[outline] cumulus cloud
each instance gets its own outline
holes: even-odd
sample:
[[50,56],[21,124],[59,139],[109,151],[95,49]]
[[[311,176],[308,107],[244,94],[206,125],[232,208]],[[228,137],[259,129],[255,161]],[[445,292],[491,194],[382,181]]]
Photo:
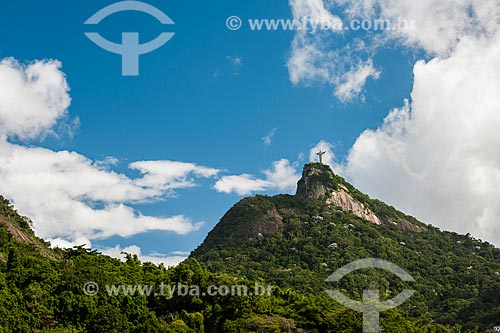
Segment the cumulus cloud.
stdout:
[[[312,34],[306,30],[298,30],[292,42],[292,52],[287,64],[289,71],[290,79],[294,85],[303,82],[308,84],[317,80],[324,82],[331,82],[332,78],[331,73],[335,71],[335,64],[327,60],[335,58],[337,53],[329,50],[320,31],[316,34]],[[337,26],[342,24],[340,18],[330,13],[326,8],[322,0],[310,0],[306,1],[298,0],[290,0],[290,4],[294,20],[300,21],[305,19],[311,22],[332,22],[332,26]]]
[[357,18],[369,20],[382,19],[392,22],[397,29],[387,29],[381,32],[385,38],[395,40],[408,46],[421,48],[434,55],[445,56],[451,54],[461,39],[467,36],[492,36],[498,29],[498,15],[500,11],[500,4],[494,0],[423,0],[419,1],[407,0],[402,0],[395,2],[380,0],[351,1],[347,0],[334,0],[334,4],[348,19]]
[[282,192],[287,191],[293,191],[295,188],[300,176],[297,172],[297,165],[291,164],[289,160],[285,159],[278,160],[280,161],[275,161],[270,169],[263,171],[265,178],[258,178],[252,175],[248,174],[224,176],[215,183],[214,187],[217,191],[227,193],[235,193],[239,195],[247,195],[254,192],[259,192],[277,190]]
[[94,161],[94,165],[98,166],[97,167],[106,169],[109,168],[116,166],[120,163],[120,160],[117,158],[113,156],[107,156],[103,159]]
[[141,262],[150,262],[158,265],[163,264],[167,267],[175,266],[185,260],[189,254],[188,252],[175,251],[167,255],[157,253],[143,254],[140,246],[133,245],[123,248],[118,245],[111,248],[106,248],[99,251],[104,254],[109,256],[115,258],[125,261],[126,258],[125,253],[137,255]]
[[130,168],[139,169],[143,175],[137,178],[131,178],[119,173],[103,169],[95,165],[93,161],[75,152],[63,151],[56,152],[42,148],[20,146],[3,141],[0,145],[0,191],[14,202],[19,211],[33,219],[35,231],[42,237],[52,239],[60,238],[70,242],[80,239],[102,239],[116,235],[124,237],[152,230],[161,230],[185,234],[197,229],[200,225],[183,216],[163,217],[144,216],[126,204],[151,200],[160,200],[162,196],[176,189],[194,185],[194,179],[214,176],[217,170],[188,163],[165,161],[146,161],[131,163]]
[[356,66],[350,71],[344,74],[341,78],[339,83],[335,89],[334,95],[342,102],[346,102],[351,100],[360,95],[361,92],[365,85],[368,78],[378,79],[380,75],[380,71],[375,69],[371,60],[366,61],[368,62],[361,63]]
[[322,0],[290,0],[290,6],[291,6],[293,15],[295,19],[302,19],[306,18],[315,23],[321,23],[325,26],[328,26],[334,28],[339,28],[342,26],[342,22],[340,18],[332,13],[328,10],[324,1]]
[[75,239],[71,241],[58,237],[59,238],[54,238],[50,239],[51,246],[55,248],[57,247],[63,249],[68,249],[72,248],[76,246],[82,246],[85,248],[91,248],[92,246],[92,241],[89,239],[85,237],[80,237]]
[[[350,150],[345,164],[338,166],[338,170],[359,187],[374,197],[378,197],[416,216],[426,222],[457,231],[468,232],[499,245],[500,228],[497,222],[500,211],[500,160],[497,147],[500,143],[496,130],[500,125],[500,103],[497,95],[500,90],[500,2],[492,0],[424,0],[420,1],[404,0],[395,2],[379,0],[352,1],[346,0],[324,0],[323,7],[347,21],[355,18],[370,20],[383,19],[393,24],[400,23],[399,28],[365,34],[363,43],[354,40],[339,48],[332,40],[341,43],[343,35],[336,32],[317,34],[296,33],[288,66],[292,83],[309,83],[314,80],[334,86],[334,94],[341,100],[350,100],[360,95],[368,77],[377,78],[380,74],[373,62],[374,55],[385,46],[400,45],[404,48],[423,50],[430,60],[417,62],[414,67],[414,84],[410,99],[402,106],[391,111],[380,128],[363,132]],[[304,0],[300,6],[317,6],[317,0]],[[330,153],[332,148],[323,142],[320,147]],[[299,8],[296,2],[289,1],[293,11]],[[327,163],[335,167],[331,152]],[[357,72],[353,67],[353,63],[362,64]]]
[[242,174],[240,175],[236,175],[224,176],[219,180],[215,183],[214,187],[217,191],[227,193],[236,193],[239,195],[245,195],[249,194],[253,192],[261,192],[267,190],[268,186],[268,182],[263,179],[259,179],[252,175],[248,174]]
[[13,59],[5,59],[0,62],[0,192],[12,201],[20,213],[33,219],[35,232],[56,246],[65,247],[86,244],[90,247],[92,239],[104,239],[114,236],[126,237],[152,230],[159,230],[185,234],[198,229],[201,225],[182,215],[169,217],[159,216],[146,216],[133,209],[129,204],[161,200],[175,190],[196,185],[196,179],[214,177],[219,170],[190,163],[171,161],[140,161],[129,164],[129,168],[140,172],[138,178],[108,170],[119,161],[115,158],[107,158],[103,161],[95,161],[75,152],[53,150],[10,143],[7,138],[33,139],[48,134],[65,113],[70,101],[65,75],[60,71],[60,63],[56,61],[37,61],[27,66],[21,65]]
[[358,22],[366,21],[373,27],[377,21],[389,22],[389,29],[372,29],[366,32],[345,30],[307,31],[297,31],[292,43],[288,66],[290,79],[293,84],[303,84],[308,85],[314,82],[331,85],[334,89],[334,95],[342,102],[352,101],[358,97],[363,98],[363,89],[368,79],[378,79],[381,74],[373,60],[378,51],[388,45],[398,44],[413,49],[423,50],[431,56],[446,57],[453,53],[458,44],[463,38],[474,36],[492,37],[499,30],[500,2],[493,0],[424,0],[420,1],[408,0],[395,1],[373,0],[356,1],[342,0],[290,0],[290,4],[295,20],[308,15],[314,19],[329,16],[343,21],[343,27],[350,28],[354,19]]
[[26,66],[22,65],[13,58],[7,58],[0,61],[0,137],[9,137],[14,136],[21,139],[31,139],[48,134],[60,118],[64,117],[71,101],[68,94],[69,88],[64,73],[60,71],[61,63],[54,60],[37,61]]
[[154,188],[160,192],[175,189],[190,187],[192,187],[196,185],[194,177],[189,178],[190,174],[196,177],[209,178],[214,176],[220,173],[218,169],[200,166],[192,163],[179,162],[175,161],[138,161],[130,164],[129,167],[140,171],[143,175],[143,177],[135,180],[134,183],[144,188]]
[[365,84],[369,78],[378,79],[380,72],[374,68],[371,58],[371,49],[361,39],[355,39],[344,47],[338,47],[336,39],[343,37],[343,23],[340,17],[335,15],[330,12],[326,3],[321,0],[289,0],[294,19],[299,21],[307,20],[313,24],[317,24],[321,22],[330,22],[325,25],[332,29],[322,29],[298,30],[292,42],[291,49],[291,54],[287,62],[291,82],[296,85],[301,83],[307,85],[317,82],[334,86],[334,95],[343,102],[349,102],[361,95]]
[[414,68],[414,84],[411,96],[412,102],[406,101],[404,105],[391,111],[380,128],[363,132],[350,151],[343,172],[360,188],[416,216],[426,222],[463,233],[468,232],[499,245],[500,228],[498,224],[500,213],[500,162],[498,129],[500,125],[500,101],[497,96],[500,89],[500,32],[491,38],[463,37],[449,57],[417,62]]
[[[332,47],[332,38],[341,41],[341,34],[335,33],[317,35],[296,33],[288,66],[292,83],[307,83],[314,80],[333,85],[335,93],[340,100],[363,94],[360,89],[371,75],[374,79],[380,75],[373,61],[376,52],[387,45],[422,50],[430,60],[417,62],[414,67],[414,84],[410,99],[402,106],[391,111],[380,128],[363,132],[351,149],[344,164],[338,170],[356,185],[374,197],[378,197],[416,216],[426,222],[457,231],[468,232],[499,245],[500,228],[497,221],[500,211],[500,159],[497,151],[500,144],[497,129],[500,125],[500,103],[497,95],[500,90],[500,2],[492,0],[424,0],[420,1],[406,0],[395,2],[379,0],[349,1],[345,0],[322,1],[324,8],[346,20],[355,18],[368,20],[383,19],[393,23],[402,21],[410,26],[365,34],[365,41],[361,43],[355,41],[342,47]],[[345,94],[342,85],[342,78],[351,77],[353,89],[346,85]],[[369,64],[358,73],[352,67],[352,63]],[[346,63],[347,71],[331,63],[335,60]],[[317,1],[305,0],[302,6],[317,5]],[[292,11],[298,5],[291,0]],[[323,143],[323,150],[332,149]],[[330,157],[328,163],[335,166]]]

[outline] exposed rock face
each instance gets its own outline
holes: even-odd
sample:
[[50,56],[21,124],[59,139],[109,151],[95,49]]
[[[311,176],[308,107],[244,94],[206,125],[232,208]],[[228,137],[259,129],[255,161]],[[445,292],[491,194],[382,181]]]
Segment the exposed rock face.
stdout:
[[323,196],[327,196],[333,191],[337,189],[333,177],[334,177],[333,173],[329,167],[325,165],[317,163],[309,163],[304,166],[302,177],[298,183],[296,195],[317,199]]
[[335,175],[329,166],[318,163],[309,163],[304,166],[302,177],[298,183],[296,195],[302,196],[314,199],[324,200],[329,204],[335,205],[344,211],[352,214],[365,220],[378,225],[383,224],[392,224],[405,231],[420,232],[426,230],[406,220],[401,218],[384,218],[378,215],[371,209],[361,202],[355,199],[346,186],[345,182],[342,178]]
[[325,199],[328,204],[332,204],[340,208],[345,212],[350,213],[370,222],[377,224],[383,224],[383,220],[362,203],[353,198],[346,187],[342,184],[332,171],[329,166],[318,163],[309,163],[304,166],[304,170],[302,176],[297,185],[297,195],[315,199]]
[[31,238],[27,236],[27,235],[17,228],[10,222],[7,220],[2,216],[0,216],[0,223],[4,224],[7,228],[7,229],[14,237],[16,239],[23,242],[32,244],[33,242]]
[[352,198],[345,188],[341,188],[339,191],[331,193],[326,199],[327,203],[335,205],[339,207],[343,210],[370,222],[377,224],[383,224],[380,218],[368,208],[361,203]]
[[266,235],[269,235],[280,230],[283,225],[283,219],[274,206],[272,209],[268,210],[266,214],[261,218],[257,222],[251,230],[250,229],[249,235],[254,238],[256,234],[259,239]]
[[395,222],[398,228],[404,231],[413,232],[422,232],[426,230],[425,228],[418,226],[414,224],[403,219],[400,220],[396,222]]
[[332,171],[327,165],[316,163],[309,163],[304,166],[302,177],[298,182],[297,195],[303,196],[316,199],[324,198],[327,203],[336,205],[346,212],[351,213],[370,222],[377,224],[382,224],[381,219],[367,207],[360,202],[354,199],[349,193],[348,189],[340,183]]

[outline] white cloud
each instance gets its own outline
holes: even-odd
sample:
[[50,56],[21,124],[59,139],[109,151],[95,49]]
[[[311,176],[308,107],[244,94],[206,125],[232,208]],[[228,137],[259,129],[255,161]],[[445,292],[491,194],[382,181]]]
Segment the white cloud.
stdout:
[[338,16],[334,15],[327,9],[323,0],[290,0],[290,5],[292,9],[293,17],[297,19],[302,19],[300,18],[308,19],[312,22],[317,23],[323,23],[324,26],[337,27],[342,27],[342,22]]
[[68,94],[69,88],[64,73],[60,72],[61,63],[54,60],[36,61],[25,67],[12,58],[7,58],[0,61],[0,137],[9,137],[13,136],[23,139],[31,139],[48,134],[60,118],[64,117],[71,101]]
[[272,141],[276,132],[278,129],[279,128],[275,127],[265,135],[262,139],[265,145],[270,146],[272,143]]
[[76,246],[83,246],[86,248],[90,248],[92,247],[92,243],[90,239],[83,237],[79,237],[81,238],[74,239],[73,241],[69,241],[65,239],[61,238],[54,238],[47,241],[50,241],[52,247],[58,247],[62,249],[66,249],[75,247]]
[[376,21],[386,20],[392,23],[391,29],[379,30],[372,29],[366,32],[358,31],[356,36],[350,31],[324,31],[312,33],[308,31],[298,31],[293,40],[288,65],[290,80],[295,85],[301,83],[307,85],[315,82],[331,85],[334,89],[334,95],[343,102],[349,102],[359,96],[363,98],[363,88],[368,78],[378,79],[380,73],[373,64],[373,60],[379,49],[387,45],[399,44],[412,49],[420,49],[433,56],[446,57],[453,53],[457,45],[463,38],[480,36],[487,37],[495,35],[499,28],[500,2],[493,0],[423,0],[419,1],[411,0],[391,1],[377,0],[352,1],[348,0],[290,0],[290,5],[295,19],[311,14],[320,17],[327,15],[344,19],[344,27],[349,27],[354,18],[360,22],[365,21],[374,25]]
[[245,195],[249,194],[253,192],[259,192],[267,190],[268,182],[262,179],[257,179],[255,176],[247,174],[238,175],[224,176],[219,180],[215,183],[214,187],[217,191],[227,193],[236,193],[239,195]]
[[274,162],[272,168],[264,171],[265,179],[261,179],[248,174],[225,176],[218,180],[214,186],[217,191],[227,193],[235,193],[239,195],[247,195],[254,192],[258,192],[275,190],[284,191],[293,191],[296,187],[297,182],[301,176],[297,172],[297,165],[293,165],[286,159],[282,159]]
[[[404,0],[400,1],[370,0],[359,1],[339,0],[324,0],[322,6],[345,19],[387,19],[394,23],[406,21],[410,28],[366,33],[364,44],[356,41],[338,48],[342,35],[337,33],[307,34],[298,31],[293,42],[289,70],[292,83],[322,82],[333,86],[339,98],[351,99],[358,94],[370,73],[375,78],[373,67],[369,66],[355,76],[352,64],[373,64],[374,55],[385,46],[401,45],[406,48],[422,50],[434,58],[428,62],[420,61],[414,65],[414,85],[410,102],[390,113],[381,127],[376,130],[368,130],[361,134],[349,153],[342,171],[354,184],[374,197],[378,197],[416,216],[426,222],[457,231],[468,232],[499,245],[500,228],[497,221],[500,214],[500,158],[498,152],[500,138],[497,134],[500,123],[500,102],[497,95],[500,90],[500,2],[493,0]],[[317,0],[304,0],[302,6],[317,5]],[[342,87],[342,79],[350,76],[352,84]],[[291,0],[292,11],[298,6]]]
[[154,188],[159,191],[163,191],[182,188],[191,187],[195,186],[195,182],[194,178],[188,176],[193,176],[205,178],[209,178],[218,174],[219,170],[212,168],[200,166],[192,163],[179,162],[175,161],[138,161],[130,164],[129,167],[140,171],[143,175],[143,177],[135,180],[135,184],[147,188]]
[[192,223],[189,219],[183,216],[163,217],[144,216],[126,204],[150,200],[157,200],[172,190],[194,185],[192,177],[210,177],[216,173],[215,169],[198,166],[188,163],[165,161],[144,161],[130,164],[130,168],[139,169],[144,173],[143,177],[131,178],[121,174],[96,167],[91,160],[75,152],[62,151],[56,152],[44,148],[24,147],[2,141],[0,145],[0,191],[14,202],[19,211],[33,219],[35,231],[43,238],[61,238],[71,242],[83,237],[88,239],[105,238],[115,235],[126,237],[139,233],[152,230],[170,231],[183,234],[196,230],[201,225]]
[[116,166],[120,163],[120,160],[117,158],[113,156],[107,156],[102,160],[98,160],[94,161],[94,165],[100,168],[107,169]]
[[[500,31],[500,2],[493,0],[403,0],[399,1],[371,0],[358,1],[340,0],[320,1],[326,9],[342,17],[345,22],[354,18],[367,20],[386,19],[393,23],[404,22],[410,25],[406,28],[366,33],[362,44],[356,40],[342,47],[338,46],[343,36],[337,33],[307,34],[296,32],[288,65],[292,83],[310,83],[314,81],[332,85],[338,98],[344,102],[362,94],[362,88],[370,76],[376,79],[380,74],[373,65],[373,58],[377,51],[387,45],[399,45],[424,51],[435,58],[428,62],[418,61],[414,68],[414,85],[410,103],[392,111],[378,130],[365,130],[352,148],[342,172],[362,189],[395,205],[427,222],[449,229],[476,234],[499,245],[500,228],[495,221],[500,215],[500,159],[497,151],[500,143],[496,130],[500,125],[498,92],[500,88]],[[317,0],[304,0],[299,7],[295,1],[289,1],[293,11],[304,6],[318,6]],[[356,64],[369,64],[357,72],[352,65]],[[329,164],[336,166],[330,159]]]
[[170,161],[140,161],[129,164],[129,168],[140,172],[141,176],[132,178],[108,169],[119,161],[115,158],[107,158],[103,161],[94,161],[76,152],[58,151],[10,143],[6,138],[15,137],[32,139],[50,133],[58,120],[65,115],[70,102],[65,76],[60,70],[60,63],[56,61],[38,61],[28,66],[22,66],[12,59],[4,59],[0,64],[0,192],[12,201],[20,213],[33,219],[36,234],[50,241],[56,246],[90,245],[92,239],[104,239],[113,236],[126,237],[152,230],[170,231],[183,235],[198,229],[201,223],[194,223],[184,216],[146,216],[133,209],[129,204],[160,200],[176,189],[195,186],[195,179],[214,177],[218,170],[189,163]]
[[[292,53],[287,64],[289,71],[290,79],[294,85],[303,82],[308,84],[316,80],[324,82],[331,82],[331,72],[335,70],[335,64],[325,60],[329,58],[335,58],[336,52],[328,51],[326,45],[324,45],[322,35],[314,33],[304,30],[298,30],[292,43]],[[307,19],[313,22],[337,22],[341,23],[340,19],[329,12],[325,7],[322,0],[310,0],[306,1],[300,0],[290,0],[290,4],[294,20],[302,20]],[[331,26],[338,26],[333,24]]]
[[264,173],[269,184],[268,188],[276,189],[282,191],[296,190],[295,189],[300,176],[297,172],[297,164],[291,164],[287,159],[283,159],[274,162],[271,169],[265,170]]
[[[342,37],[343,31],[334,29],[323,30],[318,28],[316,31],[298,30],[292,42],[290,59],[289,57],[287,65],[291,82],[295,85],[302,83],[308,85],[317,82],[334,86],[334,95],[343,102],[349,102],[361,95],[367,79],[378,79],[380,72],[375,69],[371,60],[371,48],[359,39],[355,39],[344,47],[336,47],[337,39]],[[342,27],[343,23],[340,17],[332,14],[323,0],[290,0],[294,20],[302,20],[306,18],[314,24],[318,22],[330,22],[329,27]]]
[[494,36],[477,38],[465,37],[459,42],[451,55],[446,58],[436,58],[428,62],[418,61],[414,68],[414,84],[412,94],[412,102],[392,111],[379,129],[366,131],[359,137],[349,153],[344,172],[355,184],[373,196],[378,197],[419,218],[424,221],[444,228],[462,232],[468,232],[499,245],[500,227],[497,220],[500,215],[500,158],[498,151],[500,140],[498,133],[500,125],[500,100],[497,95],[500,90],[500,32]]
[[302,82],[309,84],[316,80],[328,83],[331,81],[330,76],[331,69],[334,65],[329,63],[328,61],[321,61],[325,58],[334,58],[334,52],[327,52],[317,48],[315,45],[309,43],[303,38],[296,36],[292,45],[292,54],[287,63],[291,82],[296,85]]
[[399,22],[414,23],[414,27],[410,26],[405,29],[388,29],[382,32],[386,38],[399,41],[407,45],[421,48],[434,55],[445,56],[451,54],[460,40],[467,36],[492,36],[498,29],[498,19],[500,11],[500,2],[493,0],[422,0],[418,1],[410,0],[391,1],[381,0],[368,0],[360,1],[336,0],[332,1],[343,10],[347,18],[359,18],[371,20],[376,19],[386,19],[395,23]]
[[116,247],[102,249],[100,252],[111,257],[119,259],[125,261],[126,257],[124,253],[132,254],[133,255],[137,255],[141,262],[151,262],[157,265],[163,264],[167,267],[171,266],[175,266],[187,258],[188,253],[185,252],[175,251],[169,255],[166,255],[158,253],[151,253],[147,255],[142,253],[142,249],[138,245],[133,245],[123,248],[118,245],[114,246]]
[[375,69],[371,60],[367,61],[367,62],[358,64],[357,66],[350,71],[344,74],[340,80],[340,83],[336,86],[334,94],[339,100],[343,102],[347,102],[359,96],[368,78],[378,79],[381,73]]

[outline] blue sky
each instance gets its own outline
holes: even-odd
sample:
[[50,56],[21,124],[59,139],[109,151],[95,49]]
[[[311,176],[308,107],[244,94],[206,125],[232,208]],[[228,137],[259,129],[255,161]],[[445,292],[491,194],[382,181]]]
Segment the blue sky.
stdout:
[[[336,82],[314,78],[292,82],[288,62],[294,55],[293,41],[300,37],[295,31],[252,31],[245,23],[240,30],[232,31],[226,27],[226,18],[232,15],[241,17],[244,23],[251,18],[293,18],[300,9],[285,1],[146,1],[164,12],[176,23],[166,28],[153,18],[139,12],[124,12],[108,17],[95,28],[82,24],[93,14],[113,1],[21,1],[3,1],[0,5],[0,58],[11,57],[26,65],[36,60],[55,59],[60,61],[70,88],[71,103],[62,122],[71,123],[78,119],[79,126],[73,126],[72,135],[62,133],[23,140],[9,136],[9,143],[25,147],[43,147],[53,151],[71,150],[96,161],[112,156],[119,161],[109,169],[132,178],[137,178],[139,174],[127,166],[134,161],[166,160],[187,162],[220,170],[216,176],[196,179],[196,186],[173,190],[141,203],[124,201],[141,214],[155,216],[184,215],[194,222],[203,221],[202,227],[183,236],[169,231],[147,231],[124,237],[115,235],[102,239],[91,239],[94,248],[139,246],[144,254],[156,252],[168,255],[173,251],[190,251],[197,246],[225,212],[242,197],[236,193],[224,193],[214,190],[214,184],[224,176],[247,174],[263,177],[261,171],[270,169],[274,162],[287,159],[299,173],[303,164],[309,161],[309,151],[322,140],[331,144],[335,155],[335,166],[346,165],[350,149],[366,129],[377,129],[392,109],[402,107],[414,88],[413,72],[416,60],[441,56],[440,51],[425,44],[411,45],[396,38],[372,49],[359,52],[359,59],[350,63],[347,57],[328,58],[332,62],[345,62],[350,67],[360,59],[370,62],[380,74],[378,79],[368,77],[359,94],[347,101],[335,97]],[[83,34],[90,29],[99,32],[107,39],[119,42],[123,31],[138,31],[142,42],[150,41],[163,31],[175,31],[173,39],[156,51],[140,57],[140,75],[135,77],[121,76],[121,56],[107,52],[95,45]],[[341,49],[361,39],[373,45],[374,34],[366,33],[322,36],[321,43],[333,50]],[[377,192],[373,183],[347,170],[346,175],[373,195],[378,195],[396,204],[394,197]],[[323,10],[342,17],[343,7],[323,5]],[[403,207],[420,216],[428,216],[416,209],[410,199]],[[274,129],[273,141],[266,145],[261,139]],[[280,188],[270,188],[254,193],[273,194],[280,192]],[[315,5],[323,2],[310,0]],[[303,37],[310,40],[313,34]]]

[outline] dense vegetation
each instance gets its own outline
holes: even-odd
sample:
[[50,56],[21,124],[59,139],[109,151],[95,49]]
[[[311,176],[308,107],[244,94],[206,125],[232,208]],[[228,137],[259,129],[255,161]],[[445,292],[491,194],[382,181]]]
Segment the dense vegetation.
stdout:
[[[487,243],[427,226],[420,233],[404,231],[394,225],[374,225],[320,201],[298,196],[281,195],[274,197],[257,196],[245,199],[232,208],[188,260],[173,269],[139,262],[136,256],[126,255],[126,263],[81,247],[65,250],[49,248],[48,244],[34,235],[28,219],[21,217],[7,201],[0,196],[0,332],[162,332],[197,333],[204,332],[225,333],[248,332],[362,332],[362,315],[338,304],[324,293],[324,289],[338,288],[357,299],[361,290],[377,281],[384,297],[391,299],[400,289],[410,287],[418,292],[402,307],[382,313],[381,325],[385,332],[484,332],[500,319],[500,251]],[[367,270],[347,276],[337,285],[328,285],[323,281],[336,269],[352,260],[375,256],[403,266],[417,281],[406,286],[391,276],[375,270]],[[159,285],[199,286],[202,291],[211,286],[248,286],[272,284],[276,286],[270,295],[250,296],[160,295]],[[131,296],[124,293],[108,294],[105,285],[130,285],[155,286],[151,293],[137,289]],[[409,218],[380,202],[376,202],[359,193],[361,200],[379,214],[386,212],[392,216]],[[100,286],[100,291],[94,296],[87,295],[82,287],[91,280]]]
[[[325,282],[326,278],[340,267],[355,260],[370,257],[385,259],[402,267],[414,277],[416,282],[407,286],[384,272],[368,270],[358,275],[346,277],[337,287],[353,297],[360,299],[360,292],[379,278],[378,289],[383,290],[385,298],[391,298],[406,286],[416,290],[416,294],[399,309],[408,318],[423,318],[437,322],[449,327],[458,324],[468,329],[478,327],[483,330],[500,323],[500,250],[490,244],[466,235],[442,231],[430,225],[426,226],[378,200],[373,200],[353,187],[340,177],[328,170],[328,174],[315,174],[313,179],[307,181],[326,183],[328,188],[337,189],[344,186],[353,197],[388,221],[404,219],[419,227],[420,232],[407,231],[396,223],[377,225],[365,221],[332,205],[327,205],[324,200],[316,200],[301,196],[280,195],[274,197],[258,196],[241,200],[226,214],[200,247],[192,254],[211,271],[237,274],[249,279],[264,279],[283,288],[291,288],[302,293],[318,295],[333,287]],[[280,227],[277,231],[256,236],[254,230],[245,226],[252,225],[271,224],[270,217],[274,218]]]
[[[141,264],[136,257],[128,255],[125,263],[79,246],[69,250],[49,250],[45,243],[33,235],[28,220],[19,216],[3,198],[0,202],[0,332],[101,332],[105,333],[122,332],[173,332],[177,333],[216,332],[328,332],[359,332],[361,328],[361,316],[338,305],[324,294],[313,295],[276,287],[269,296],[180,296],[166,297],[137,292],[133,296],[124,294],[110,295],[104,290],[93,296],[86,295],[82,288],[88,281],[95,281],[99,286],[128,284],[158,286],[162,283],[169,284],[197,285],[204,289],[212,285],[245,285],[252,287],[256,282],[221,273],[215,274],[203,269],[197,261],[191,259],[176,267],[169,269],[149,263]],[[382,324],[386,332],[449,332],[444,327],[428,321],[422,322],[404,318],[401,312],[394,310],[383,315]],[[30,237],[28,242],[24,236]]]

